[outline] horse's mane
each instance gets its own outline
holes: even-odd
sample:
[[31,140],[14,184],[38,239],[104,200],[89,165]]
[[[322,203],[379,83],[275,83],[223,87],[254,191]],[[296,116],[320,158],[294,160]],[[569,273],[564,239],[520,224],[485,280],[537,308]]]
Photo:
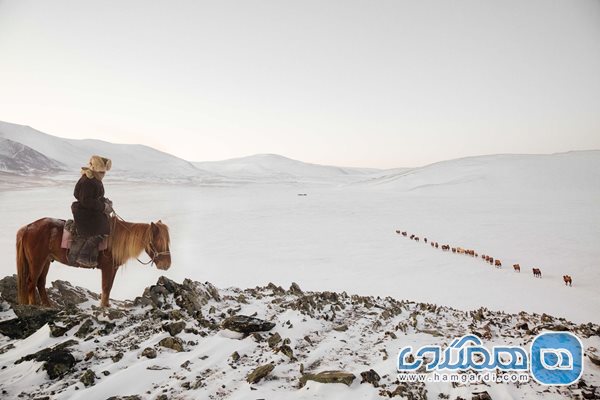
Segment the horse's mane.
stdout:
[[108,247],[112,255],[113,261],[115,265],[124,265],[129,259],[138,257],[150,240],[151,234],[150,224],[125,222],[114,217],[111,220],[111,234],[110,232]]
[[[138,257],[152,238],[152,233],[151,224],[143,223],[135,223],[124,221],[112,216],[111,221],[111,233],[109,239],[108,247],[112,255],[114,264],[118,266],[125,264],[130,259]],[[154,224],[158,229],[159,234],[155,238],[159,248],[168,248],[169,242],[168,227],[160,222]]]

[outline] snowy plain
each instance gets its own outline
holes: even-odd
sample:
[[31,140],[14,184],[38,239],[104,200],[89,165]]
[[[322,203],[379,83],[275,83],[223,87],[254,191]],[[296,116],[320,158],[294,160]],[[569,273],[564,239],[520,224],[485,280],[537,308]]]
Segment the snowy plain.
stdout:
[[[164,272],[132,261],[118,273],[111,296],[117,299],[134,298],[163,274],[180,283],[184,278],[210,282],[219,287],[252,287],[270,282],[287,287],[295,281],[305,290],[327,290],[436,303],[471,311],[482,306],[495,310],[546,313],[578,322],[600,321],[600,151],[543,155],[498,155],[453,160],[417,169],[381,172],[358,176],[353,182],[331,178],[329,184],[299,182],[227,184],[161,184],[105,179],[106,195],[113,200],[117,213],[126,220],[137,222],[164,221],[171,231],[172,269]],[[4,185],[0,194],[1,225],[0,230],[0,273],[4,276],[15,272],[14,235],[19,227],[42,217],[69,218],[73,184],[78,177],[76,171],[70,180],[68,174],[52,185],[24,188]],[[47,282],[60,278],[97,292],[100,288],[100,273],[52,263]],[[476,258],[446,252],[396,234],[396,228],[444,244],[472,249],[502,260],[503,268],[497,269]],[[566,287],[562,281],[564,273],[573,276],[573,287]],[[531,267],[541,267],[543,279],[532,278]],[[521,274],[512,271],[514,262],[521,264]]]

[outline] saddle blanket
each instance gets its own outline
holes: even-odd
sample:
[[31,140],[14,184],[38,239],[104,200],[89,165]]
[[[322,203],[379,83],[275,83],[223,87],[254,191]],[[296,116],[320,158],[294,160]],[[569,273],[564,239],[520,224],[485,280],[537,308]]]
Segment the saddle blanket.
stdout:
[[[63,233],[61,243],[61,248],[68,249],[70,248],[73,239],[72,236],[71,232],[67,229],[63,229]],[[102,241],[99,245],[99,251],[107,250],[108,246],[108,239],[106,238],[102,240]]]

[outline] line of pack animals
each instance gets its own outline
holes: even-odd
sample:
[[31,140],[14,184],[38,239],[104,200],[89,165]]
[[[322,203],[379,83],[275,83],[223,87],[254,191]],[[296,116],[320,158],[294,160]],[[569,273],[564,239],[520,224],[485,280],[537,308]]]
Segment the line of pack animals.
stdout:
[[[452,251],[452,253],[464,254],[475,258],[479,257],[486,262],[498,268],[502,267],[501,260],[484,254],[480,255],[472,249],[466,249],[459,247],[452,247],[446,244],[440,246],[438,242],[428,241],[428,239],[424,237],[424,243],[428,243],[435,248],[440,248],[444,251]],[[540,268],[532,268],[533,276],[538,278],[542,278],[542,274]],[[563,278],[565,285],[572,286],[572,277],[569,275],[564,275]],[[409,239],[419,242],[420,238],[412,233],[409,237]],[[520,264],[514,264],[513,267],[514,271],[520,273],[521,269]],[[409,236],[406,231],[396,230],[396,233],[405,237]]]

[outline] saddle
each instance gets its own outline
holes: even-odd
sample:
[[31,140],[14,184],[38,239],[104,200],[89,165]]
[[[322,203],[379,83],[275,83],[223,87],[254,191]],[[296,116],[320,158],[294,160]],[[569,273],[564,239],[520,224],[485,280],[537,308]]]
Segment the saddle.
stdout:
[[[61,248],[67,249],[67,260],[69,265],[77,267],[86,267],[76,262],[85,244],[90,238],[79,235],[75,224],[73,220],[71,218],[65,222],[61,243]],[[105,237],[98,245],[98,252],[108,249],[108,238]]]

